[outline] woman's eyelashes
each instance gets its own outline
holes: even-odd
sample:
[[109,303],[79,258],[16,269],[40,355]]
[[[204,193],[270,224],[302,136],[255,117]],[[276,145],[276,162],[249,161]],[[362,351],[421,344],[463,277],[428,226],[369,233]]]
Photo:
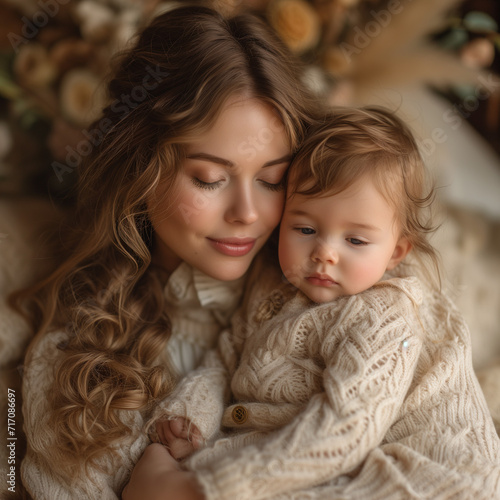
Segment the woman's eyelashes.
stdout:
[[259,181],[264,187],[272,191],[280,191],[284,189],[284,178],[282,178],[279,182],[275,183],[270,182],[262,180]]
[[224,181],[223,179],[213,182],[206,182],[196,177],[192,177],[192,183],[197,187],[201,189],[210,190],[214,190],[216,189],[222,185]]
[[[197,177],[192,177],[191,182],[198,188],[206,190],[214,190],[222,186],[226,179],[221,179],[217,181],[211,182],[204,181]],[[276,183],[269,182],[261,179],[262,180],[257,181],[267,189],[271,191],[280,191],[284,189],[284,179],[282,179]]]

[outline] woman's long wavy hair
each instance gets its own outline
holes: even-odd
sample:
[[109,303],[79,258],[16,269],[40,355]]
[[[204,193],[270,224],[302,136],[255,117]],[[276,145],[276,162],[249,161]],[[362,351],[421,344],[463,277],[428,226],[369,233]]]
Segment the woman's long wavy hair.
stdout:
[[313,118],[315,105],[299,79],[300,69],[279,40],[262,21],[248,13],[226,18],[210,8],[191,6],[178,8],[157,17],[140,34],[134,46],[122,55],[108,87],[110,102],[87,133],[93,149],[79,169],[75,214],[65,238],[64,252],[66,257],[55,271],[36,285],[13,296],[12,303],[31,319],[35,335],[25,360],[28,364],[35,345],[49,332],[62,329],[68,333],[68,340],[57,346],[61,351],[50,396],[52,428],[57,435],[59,463],[52,465],[68,475],[81,472],[81,466],[98,466],[110,445],[130,430],[119,414],[123,410],[145,410],[151,402],[167,393],[172,384],[171,370],[159,364],[159,354],[163,353],[170,334],[170,324],[164,308],[163,286],[167,278],[152,263],[154,236],[147,212],[147,200],[161,182],[175,179],[184,156],[184,144],[214,123],[224,104],[233,95],[243,95],[259,99],[272,107],[282,121],[292,150],[297,148]]

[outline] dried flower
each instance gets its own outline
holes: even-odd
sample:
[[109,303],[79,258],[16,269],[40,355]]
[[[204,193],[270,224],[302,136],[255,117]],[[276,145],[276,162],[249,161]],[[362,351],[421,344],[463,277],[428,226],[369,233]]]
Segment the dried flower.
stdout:
[[21,46],[14,62],[14,72],[19,83],[29,88],[47,87],[54,81],[57,76],[57,69],[49,57],[46,48],[38,43],[34,42]]
[[86,40],[97,43],[105,42],[110,39],[113,34],[116,22],[115,15],[111,9],[105,5],[93,0],[82,0],[76,6],[74,12],[75,17],[80,24],[80,29],[83,36]]
[[320,19],[315,9],[309,4],[303,0],[276,0],[269,5],[268,12],[268,18],[270,23],[278,34],[293,52],[302,53],[316,46],[320,38]]
[[471,68],[476,69],[488,67],[493,63],[495,56],[495,48],[492,42],[484,38],[478,38],[473,40],[463,47],[460,54],[462,60],[465,65]]
[[112,51],[121,50],[131,41],[136,33],[138,25],[138,22],[141,17],[140,13],[133,9],[127,9],[120,14],[117,18],[116,28],[115,29],[112,42]]
[[88,70],[84,69],[75,69],[66,73],[61,83],[60,96],[60,102],[63,115],[67,117],[72,123],[83,126],[89,124],[98,117],[102,109],[104,101],[103,93],[100,84],[100,79]]

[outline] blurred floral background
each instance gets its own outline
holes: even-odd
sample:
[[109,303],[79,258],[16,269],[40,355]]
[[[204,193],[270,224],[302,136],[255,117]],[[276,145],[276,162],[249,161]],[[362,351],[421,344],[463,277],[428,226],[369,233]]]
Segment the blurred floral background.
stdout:
[[[371,102],[374,89],[420,84],[432,89],[457,105],[457,112],[468,121],[500,152],[500,91],[486,88],[483,98],[465,108],[469,95],[473,100],[480,72],[498,71],[500,40],[498,25],[500,6],[496,0],[459,1],[455,0],[215,0],[205,2],[227,13],[249,8],[267,20],[286,43],[307,65],[307,82],[327,104],[365,104]],[[99,85],[108,73],[110,57],[128,45],[135,32],[154,15],[181,3],[154,0],[0,0],[0,193],[23,193],[48,194],[60,202],[68,201],[75,175],[68,175],[84,155],[86,127],[97,117],[106,97]]]

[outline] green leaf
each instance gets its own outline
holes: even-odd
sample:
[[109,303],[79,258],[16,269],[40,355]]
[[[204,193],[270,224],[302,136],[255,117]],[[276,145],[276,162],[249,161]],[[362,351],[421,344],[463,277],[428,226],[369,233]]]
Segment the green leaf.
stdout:
[[475,86],[466,84],[461,84],[463,85],[454,85],[453,88],[453,92],[462,100],[464,100],[472,96],[476,96],[475,90],[476,92],[476,90]]
[[471,11],[465,16],[464,21],[464,25],[468,30],[476,32],[494,32],[498,31],[498,24],[492,17],[487,14],[483,12],[475,11]]
[[43,118],[43,117],[37,109],[33,107],[32,103],[23,98],[20,98],[13,102],[13,112],[20,126],[24,130],[29,130],[39,123]]
[[15,83],[11,68],[12,62],[12,58],[11,54],[0,53],[0,95],[10,100],[14,100],[20,98],[23,92],[21,88]]
[[458,48],[464,45],[468,40],[468,34],[466,30],[462,28],[457,28],[452,30],[439,40],[439,44],[446,50],[453,50]]

